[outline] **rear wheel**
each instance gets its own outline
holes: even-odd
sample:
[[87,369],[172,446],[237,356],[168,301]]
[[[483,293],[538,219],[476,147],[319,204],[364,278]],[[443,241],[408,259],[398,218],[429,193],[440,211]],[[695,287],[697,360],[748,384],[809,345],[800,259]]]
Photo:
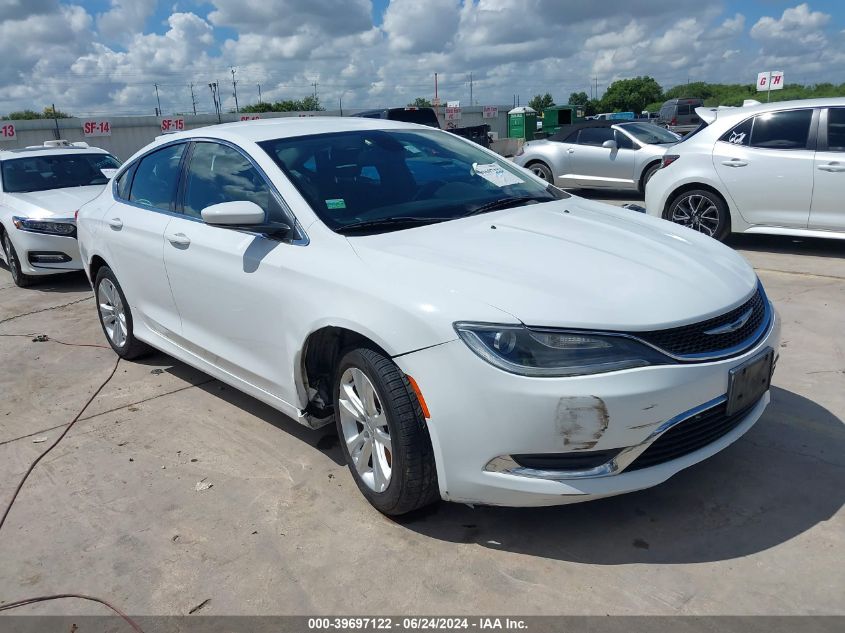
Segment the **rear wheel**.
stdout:
[[725,239],[730,233],[730,215],[726,204],[720,196],[709,190],[697,189],[683,192],[675,196],[670,204],[666,213],[666,219],[678,224],[691,228],[721,241]]
[[36,277],[24,274],[21,269],[20,261],[9,236],[7,232],[3,229],[2,234],[2,243],[6,261],[10,271],[14,283],[19,287],[27,287],[32,285],[36,281]]
[[149,352],[150,348],[144,343],[135,338],[133,328],[133,321],[131,311],[125,296],[111,269],[106,266],[102,266],[97,273],[94,286],[100,322],[109,344],[120,357],[129,360],[137,358]]
[[535,162],[528,165],[528,168],[533,174],[551,184],[554,184],[554,177],[549,167],[545,164],[541,162]]
[[335,416],[342,449],[351,473],[360,491],[375,508],[387,515],[401,515],[435,502],[439,496],[433,450],[420,404],[407,379],[391,359],[372,349],[358,348],[346,353],[338,366],[335,381]]

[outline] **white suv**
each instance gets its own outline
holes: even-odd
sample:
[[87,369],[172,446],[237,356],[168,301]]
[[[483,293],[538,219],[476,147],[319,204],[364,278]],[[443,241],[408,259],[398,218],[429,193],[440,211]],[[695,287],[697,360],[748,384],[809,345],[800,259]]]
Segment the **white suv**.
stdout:
[[77,246],[75,215],[80,206],[97,196],[120,165],[116,158],[104,150],[90,147],[85,143],[70,143],[66,141],[48,141],[42,146],[0,151],[0,239],[7,264],[15,283],[22,287],[29,286],[40,276],[82,269]]
[[842,204],[842,193],[845,189],[845,98],[792,101],[738,108],[713,109],[697,108],[703,127],[669,150],[661,166],[646,187],[646,205],[648,213],[689,227],[721,240],[732,232],[778,234],[845,239],[845,208]]

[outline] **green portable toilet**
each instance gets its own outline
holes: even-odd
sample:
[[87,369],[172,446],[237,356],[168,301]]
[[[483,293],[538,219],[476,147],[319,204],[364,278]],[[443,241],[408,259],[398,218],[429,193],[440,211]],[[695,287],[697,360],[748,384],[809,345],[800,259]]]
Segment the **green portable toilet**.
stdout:
[[533,140],[535,136],[537,119],[537,112],[532,108],[524,106],[515,108],[508,112],[508,138],[521,138],[527,140]]

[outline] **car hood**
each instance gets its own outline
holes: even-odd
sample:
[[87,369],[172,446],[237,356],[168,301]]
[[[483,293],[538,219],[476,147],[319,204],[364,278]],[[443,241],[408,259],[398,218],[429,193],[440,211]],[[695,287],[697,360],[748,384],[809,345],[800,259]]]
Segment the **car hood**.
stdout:
[[103,185],[76,187],[21,193],[7,193],[7,206],[13,207],[14,213],[35,218],[70,217],[84,204],[96,197],[103,189]]
[[456,320],[473,320],[473,314],[449,314],[449,306],[457,296],[473,300],[495,307],[528,325],[640,331],[687,324],[715,316],[741,304],[754,290],[758,281],[753,270],[742,257],[716,240],[666,221],[610,206],[573,197],[559,201],[521,207],[412,229],[348,239],[363,261],[389,286],[413,289],[417,299]]

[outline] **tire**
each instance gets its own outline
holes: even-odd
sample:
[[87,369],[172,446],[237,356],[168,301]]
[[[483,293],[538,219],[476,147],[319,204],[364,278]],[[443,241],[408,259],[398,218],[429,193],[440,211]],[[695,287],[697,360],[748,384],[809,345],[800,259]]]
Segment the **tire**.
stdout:
[[335,418],[341,447],[351,473],[359,489],[374,508],[387,515],[398,516],[434,503],[440,499],[433,450],[420,404],[406,377],[392,361],[380,352],[367,348],[356,348],[344,354],[337,368],[334,383]]
[[135,338],[133,328],[133,321],[130,306],[113,272],[107,266],[103,266],[98,270],[95,280],[94,287],[99,319],[107,340],[114,351],[123,359],[130,360],[137,358],[150,352],[152,348]]
[[2,244],[6,262],[10,270],[13,282],[19,287],[24,288],[31,286],[37,281],[37,277],[27,275],[22,272],[19,259],[9,236],[5,230],[2,230]]
[[647,168],[644,172],[641,178],[640,192],[644,194],[647,185],[649,181],[656,172],[660,167],[660,163],[655,163]]
[[730,214],[726,203],[720,196],[712,191],[703,189],[696,189],[681,192],[672,198],[665,215],[665,219],[698,231],[722,242],[730,233]]
[[532,173],[550,184],[554,184],[554,177],[550,168],[545,163],[539,162],[535,162],[528,165],[527,167]]

